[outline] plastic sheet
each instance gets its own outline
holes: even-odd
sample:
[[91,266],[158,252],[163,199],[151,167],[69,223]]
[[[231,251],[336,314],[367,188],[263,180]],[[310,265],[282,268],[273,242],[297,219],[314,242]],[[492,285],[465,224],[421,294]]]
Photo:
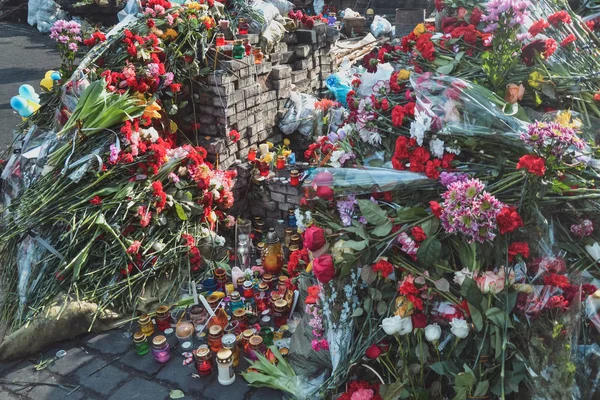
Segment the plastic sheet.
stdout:
[[262,0],[252,0],[250,6],[256,11],[262,15],[264,21],[260,21],[252,20],[251,25],[252,30],[257,30],[260,32],[265,32],[270,26],[272,21],[282,18],[280,13],[278,9],[275,5]]
[[394,69],[390,63],[386,63],[384,64],[378,64],[376,72],[372,73],[367,72],[362,74],[360,78],[361,84],[358,89],[359,96],[363,97],[367,97],[378,93],[378,91],[373,89],[382,83],[386,83],[389,82],[390,78],[394,71]]
[[294,4],[289,1],[285,0],[268,0],[268,2],[276,7],[281,15],[283,16],[287,15],[288,12],[294,8]]
[[370,27],[370,30],[374,37],[378,37],[384,35],[388,35],[392,33],[392,24],[384,17],[376,15]]
[[284,26],[280,22],[276,20],[272,20],[262,34],[260,39],[261,47],[268,52],[271,52],[276,44],[281,41],[286,30]]
[[53,24],[58,20],[67,18],[67,15],[60,7],[57,3],[52,0],[29,0],[28,5],[28,14],[27,21],[29,25],[36,26],[39,31],[43,33],[48,33]]
[[316,188],[320,186],[328,186],[332,188],[336,196],[342,196],[366,194],[376,192],[399,191],[409,186],[414,190],[415,186],[432,187],[436,185],[435,181],[429,180],[424,174],[407,171],[400,171],[383,168],[345,168],[341,169],[333,168],[317,168],[310,171],[304,180],[303,185],[305,187]]
[[310,136],[314,129],[314,115],[316,98],[308,94],[296,92],[292,92],[288,101],[289,106],[288,110],[278,125],[283,134],[289,135],[295,132],[299,132],[306,136]]

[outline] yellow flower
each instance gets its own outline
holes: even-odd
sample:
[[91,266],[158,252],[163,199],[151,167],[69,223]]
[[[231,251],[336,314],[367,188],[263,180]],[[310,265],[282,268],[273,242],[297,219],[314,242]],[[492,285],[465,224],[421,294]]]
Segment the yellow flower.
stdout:
[[558,111],[556,118],[556,122],[557,122],[562,125],[569,128],[579,129],[581,127],[582,123],[579,119],[572,119],[572,112],[569,110]]
[[533,71],[529,76],[528,80],[528,84],[532,87],[534,88],[538,88],[544,81],[544,77],[541,73],[537,71]]
[[270,142],[269,141],[265,142],[267,143],[269,149],[272,149],[274,145]]
[[287,138],[286,137],[283,141],[283,143],[285,146],[289,146],[290,144],[290,140]]
[[178,35],[178,34],[174,29],[170,28],[168,28],[164,33],[162,37],[164,39],[175,39]]
[[286,156],[286,158],[290,156],[292,152],[290,151],[292,150],[285,150],[283,151],[282,152],[282,156],[283,154],[285,158]]
[[154,101],[146,106],[143,115],[144,118],[155,119],[161,118],[161,116],[159,112],[161,109],[160,105]]
[[263,159],[262,161],[269,163],[273,160],[273,156],[272,153],[267,153],[261,158]]
[[171,120],[170,123],[169,128],[169,132],[172,133],[176,133],[178,128],[178,126],[175,122]]
[[426,32],[428,31],[423,23],[419,23],[414,29],[413,32],[417,37]]
[[410,71],[403,69],[401,69],[398,73],[398,79],[401,80],[408,80],[410,76]]
[[195,1],[191,1],[193,2],[189,2],[187,5],[188,8],[194,10],[199,10],[201,8],[199,3]]
[[403,318],[409,316],[413,315],[414,309],[413,304],[409,301],[404,296],[400,296],[396,298],[395,303],[396,308],[397,308],[394,314]]

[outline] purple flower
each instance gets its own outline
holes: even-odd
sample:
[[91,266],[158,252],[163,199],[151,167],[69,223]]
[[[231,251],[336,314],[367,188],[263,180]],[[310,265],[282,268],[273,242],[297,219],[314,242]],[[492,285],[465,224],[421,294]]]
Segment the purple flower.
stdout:
[[74,51],[72,52],[76,52],[78,49],[77,43],[73,42],[69,43],[68,46],[69,50]]
[[354,213],[357,202],[354,196],[350,194],[346,200],[337,200],[337,208],[341,218],[343,226],[351,226]]
[[114,144],[111,144],[110,147],[110,151],[109,162],[112,164],[116,163],[117,160],[120,152],[120,148],[119,150]]
[[180,179],[175,173],[172,172],[168,174],[168,179],[173,183],[177,183],[181,180]]
[[451,184],[457,182],[462,182],[466,181],[469,177],[466,173],[454,173],[442,172],[440,175],[440,182],[443,186],[447,187]]
[[586,219],[581,222],[582,223],[571,225],[570,230],[573,234],[579,238],[581,238],[592,235],[593,233],[594,227],[592,221],[588,219]]
[[548,153],[553,155],[560,159],[562,158],[563,154],[571,148],[575,148],[581,150],[585,148],[585,143],[577,135],[575,130],[555,122],[545,122],[538,121],[529,125],[528,130],[520,135],[521,140],[535,149],[542,153]]

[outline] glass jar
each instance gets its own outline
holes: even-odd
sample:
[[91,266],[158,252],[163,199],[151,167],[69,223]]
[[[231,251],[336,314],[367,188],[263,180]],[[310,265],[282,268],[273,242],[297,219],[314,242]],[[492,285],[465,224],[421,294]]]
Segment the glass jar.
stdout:
[[224,335],[231,334],[235,334],[236,332],[239,328],[239,323],[236,321],[232,319],[227,325],[224,330]]
[[230,27],[230,21],[225,19],[223,19],[218,21],[219,27],[219,29],[224,31],[229,29]]
[[261,177],[268,177],[270,171],[269,166],[270,165],[266,162],[262,162],[261,160],[258,167],[259,171]]
[[218,286],[218,282],[213,278],[208,278],[203,281],[203,290],[207,291],[209,294],[217,290]]
[[260,338],[261,336],[263,340],[263,344],[265,348],[270,346],[274,344],[274,329],[271,327],[264,327],[264,329],[261,329],[260,334]]
[[328,21],[328,26],[335,26],[335,24],[337,20],[336,15],[334,12],[330,12],[327,19]]
[[200,376],[208,376],[212,374],[213,368],[213,363],[212,354],[210,348],[206,345],[200,345],[194,354],[195,366]]
[[238,21],[238,34],[241,35],[248,35],[249,25],[247,21],[246,18],[239,18]]
[[240,293],[243,289],[243,285],[246,280],[245,276],[241,276],[236,279],[237,287],[237,288]]
[[170,347],[165,336],[159,335],[152,340],[152,354],[155,360],[160,363],[165,363],[169,361],[170,357]]
[[242,351],[247,355],[249,351],[250,341],[250,339],[254,336],[256,331],[254,331],[256,330],[251,328],[246,330],[242,332],[241,342],[240,346]]
[[197,330],[196,333],[195,339],[195,343],[199,345],[207,345],[208,343],[208,336],[206,332]]
[[243,59],[245,55],[245,49],[243,45],[242,40],[236,40],[234,41],[233,54],[233,58],[236,59]]
[[295,186],[293,187],[299,186],[300,182],[300,174],[298,170],[292,170],[290,173],[290,182],[291,186]]
[[278,283],[277,292],[283,297],[287,291],[287,285],[288,277],[284,275],[280,275],[278,279]]
[[262,265],[265,271],[274,275],[279,275],[283,267],[284,261],[283,253],[281,244],[275,233],[274,229],[270,227],[267,237],[267,243],[264,251],[261,258]]
[[243,44],[245,51],[245,55],[247,56],[251,55],[252,49],[252,47],[249,42],[249,39],[245,38],[247,39],[243,39]]
[[288,209],[288,226],[294,229],[297,229],[297,220],[295,214],[295,208],[292,208]]
[[248,325],[247,317],[245,308],[237,308],[233,313],[233,314],[232,320],[238,322],[238,331],[235,333],[238,334],[242,332],[247,329]]
[[255,47],[252,49],[252,53],[254,56],[254,63],[256,64],[260,64],[263,62],[264,58],[264,54],[262,53],[262,49],[259,47]]
[[222,52],[226,57],[233,58],[233,44],[228,44],[226,40],[226,42],[225,45],[221,47],[222,51]]
[[225,35],[222,33],[217,33],[215,37],[215,45],[218,47],[224,46],[225,44]]
[[250,282],[249,280],[243,283],[243,295],[245,299],[250,299],[254,297],[254,287],[251,280]]
[[133,337],[136,353],[141,356],[147,354],[149,351],[149,345],[146,337],[145,334],[140,331],[137,331],[134,335]]
[[265,273],[262,277],[262,282],[268,285],[268,290],[270,290],[272,289],[273,279],[273,275],[269,273]]
[[259,258],[260,256],[261,258],[264,251],[266,243],[264,242],[259,242],[256,247]]
[[290,241],[290,246],[297,246],[298,248],[302,247],[302,240],[300,235],[298,234],[293,234]]
[[265,283],[261,282],[259,285],[258,290],[255,294],[254,299],[258,312],[262,312],[268,308],[268,300],[267,293],[268,287]]
[[283,240],[284,246],[289,247],[290,243],[291,237],[294,233],[294,229],[288,226],[284,230],[284,242]]
[[179,342],[182,343],[189,341],[191,342],[195,331],[193,323],[187,322],[182,322],[177,325],[175,330],[175,334]]
[[218,325],[212,325],[209,330],[208,341],[208,345],[211,350],[216,354],[222,347],[221,340],[223,336],[223,329]]
[[225,294],[228,296],[230,296],[235,290],[234,284],[229,282],[225,284]]
[[280,299],[275,302],[273,311],[274,323],[275,327],[278,328],[287,323],[288,315],[288,304],[286,300]]
[[156,324],[159,330],[164,332],[164,330],[171,327],[171,316],[170,312],[169,307],[165,305],[160,305],[156,310],[156,314],[155,321],[156,319]]
[[225,334],[222,339],[222,344],[223,348],[231,351],[233,355],[233,367],[237,367],[239,365],[240,357],[240,352],[237,341],[237,336],[234,334]]
[[225,269],[223,268],[216,268],[214,271],[214,275],[217,282],[217,287],[222,291],[223,291],[227,282],[227,274]]
[[275,325],[273,325],[273,320],[272,316],[267,314],[263,314],[261,317],[259,325],[261,326],[261,332],[262,332],[264,328],[271,328]]
[[249,149],[248,156],[248,161],[255,161],[256,159],[257,151],[256,147],[252,147]]
[[240,309],[244,307],[243,301],[242,301],[240,293],[236,291],[233,291],[230,296],[230,304],[229,302],[231,313],[234,314],[237,309]]
[[197,305],[194,305],[190,307],[189,312],[189,319],[193,322],[198,319],[200,319],[207,314],[206,310],[204,310],[201,306]]
[[264,355],[265,351],[265,347],[263,343],[263,338],[257,335],[253,335],[249,340],[248,354],[248,358],[254,361],[258,360],[257,354],[261,354]]
[[217,362],[218,376],[218,380],[221,385],[231,385],[235,380],[235,374],[233,368],[233,355],[231,351],[227,349],[221,349],[217,354]]
[[147,314],[143,314],[139,317],[138,322],[140,329],[140,331],[147,337],[149,337],[153,335],[154,331],[154,326],[151,319],[150,318]]
[[210,294],[212,295],[206,296],[206,299],[209,305],[213,311],[216,311],[219,305],[220,301],[220,297],[214,294]]

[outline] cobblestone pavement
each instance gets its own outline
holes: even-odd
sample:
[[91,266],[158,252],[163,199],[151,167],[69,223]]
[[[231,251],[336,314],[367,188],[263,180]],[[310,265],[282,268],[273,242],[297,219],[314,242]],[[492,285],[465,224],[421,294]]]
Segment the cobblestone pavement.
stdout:
[[[195,378],[191,375],[197,373],[193,365],[183,366],[183,358],[175,336],[167,338],[172,347],[171,358],[166,364],[160,364],[155,361],[150,353],[139,357],[134,350],[131,339],[124,330],[117,330],[104,333],[85,335],[77,339],[58,344],[44,352],[41,356],[14,362],[0,363],[0,400],[29,399],[35,400],[126,399],[138,399],[149,400],[168,399],[172,389],[178,389],[184,392],[187,399],[225,400],[274,400],[283,398],[281,391],[264,388],[251,388],[238,373],[235,382],[229,386],[221,386],[217,380],[216,367],[210,377]],[[46,368],[40,371],[35,371],[35,366],[41,359],[52,359],[59,350],[66,350],[66,356],[56,360]],[[239,372],[247,365],[243,359],[235,372]]]

